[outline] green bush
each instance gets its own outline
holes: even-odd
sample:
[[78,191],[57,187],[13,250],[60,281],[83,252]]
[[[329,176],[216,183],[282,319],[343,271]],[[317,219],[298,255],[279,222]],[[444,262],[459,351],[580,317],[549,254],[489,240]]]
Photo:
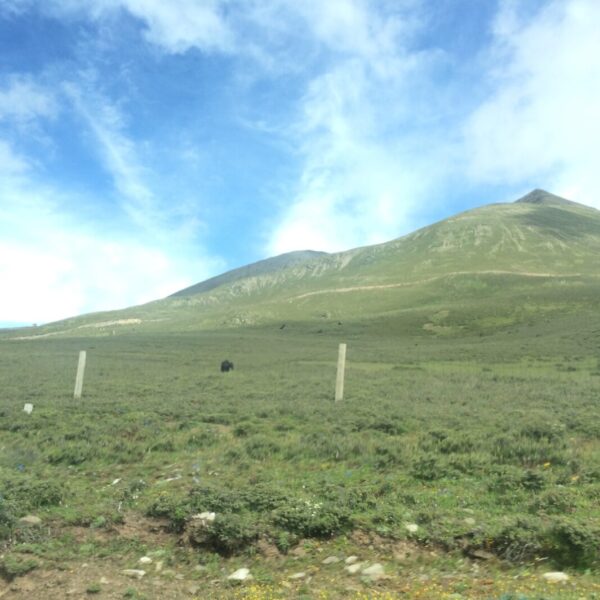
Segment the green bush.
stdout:
[[352,523],[349,511],[343,508],[331,504],[308,500],[295,500],[273,511],[273,523],[282,529],[303,537],[327,538],[348,529]]
[[188,526],[187,531],[189,542],[195,546],[211,550],[225,556],[239,553],[256,541],[259,535],[260,531],[254,516],[247,513],[236,514],[230,513],[218,514],[213,522],[208,524],[191,522]]
[[38,567],[38,562],[30,557],[22,557],[16,554],[8,553],[0,560],[0,575],[9,582],[16,577],[21,576],[33,570]]
[[557,565],[584,568],[596,566],[600,564],[599,542],[600,538],[600,529],[587,522],[583,524],[566,518],[561,518],[553,523],[547,532],[547,554],[554,560]]

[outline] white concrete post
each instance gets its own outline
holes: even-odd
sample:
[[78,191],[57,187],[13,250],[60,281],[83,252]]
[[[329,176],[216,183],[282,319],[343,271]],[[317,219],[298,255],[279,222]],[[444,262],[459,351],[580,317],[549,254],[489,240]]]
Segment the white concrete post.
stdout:
[[80,399],[82,395],[83,382],[86,362],[86,351],[80,351],[74,392],[74,399]]
[[344,387],[345,365],[346,353],[346,343],[340,343],[339,346],[338,359],[337,372],[336,383],[335,398],[335,402],[341,401],[343,399]]

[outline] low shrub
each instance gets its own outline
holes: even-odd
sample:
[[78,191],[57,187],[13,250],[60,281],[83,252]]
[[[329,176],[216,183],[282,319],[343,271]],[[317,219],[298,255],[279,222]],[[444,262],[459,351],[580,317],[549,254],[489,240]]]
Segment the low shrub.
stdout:
[[343,508],[331,504],[308,500],[295,500],[273,511],[273,523],[284,530],[302,537],[326,538],[342,532],[348,529],[352,523],[349,511]]

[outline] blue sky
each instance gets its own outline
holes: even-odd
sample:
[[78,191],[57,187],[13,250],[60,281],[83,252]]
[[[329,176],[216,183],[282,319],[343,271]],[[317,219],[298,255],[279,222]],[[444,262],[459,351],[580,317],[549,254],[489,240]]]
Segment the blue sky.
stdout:
[[308,249],[335,251],[392,239],[451,214],[486,203],[512,200],[537,186],[589,205],[600,207],[597,166],[600,115],[600,3],[594,0],[157,0],[0,0],[0,323],[42,323],[86,312],[118,308],[156,299],[228,269],[286,251]]

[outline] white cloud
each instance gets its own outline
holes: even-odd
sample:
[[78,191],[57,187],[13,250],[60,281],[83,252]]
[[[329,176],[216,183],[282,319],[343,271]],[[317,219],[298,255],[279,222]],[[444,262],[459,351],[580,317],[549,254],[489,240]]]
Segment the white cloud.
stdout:
[[73,84],[65,84],[64,89],[74,108],[93,136],[93,146],[114,181],[122,207],[136,225],[154,236],[162,237],[166,230],[171,236],[173,224],[170,220],[173,212],[179,210],[175,207],[165,206],[152,190],[146,181],[148,174],[143,162],[138,157],[137,144],[126,135],[124,119],[120,111],[112,104],[93,91],[87,91]]
[[84,313],[130,306],[163,297],[213,274],[217,263],[213,258],[196,254],[194,260],[184,249],[179,251],[168,245],[150,242],[130,232],[118,235],[78,220],[61,212],[59,208],[65,201],[51,190],[16,184],[4,184],[0,188],[0,276],[3,292],[0,296],[0,322],[48,322]]
[[233,41],[233,36],[220,11],[221,0],[204,0],[200,2],[193,0],[171,0],[167,3],[162,0],[121,0],[122,5],[133,15],[143,20],[147,26],[146,37],[150,42],[160,45],[170,52],[175,53],[184,52],[193,47],[206,51],[216,51],[225,52],[232,49]]
[[[434,54],[407,52],[404,37],[411,35],[411,25],[396,14],[386,18],[372,9],[369,3],[358,0],[339,0],[327,4],[307,3],[302,5],[314,36],[326,47],[331,63],[324,71],[312,78],[302,99],[292,135],[296,140],[303,163],[302,175],[284,216],[273,232],[268,244],[269,251],[274,253],[308,247],[321,250],[340,250],[353,246],[384,241],[404,233],[411,225],[411,216],[430,188],[432,181],[425,176],[426,167],[423,155],[415,151],[415,131],[430,108],[426,102],[420,106],[410,95],[414,85],[422,85],[436,59]],[[428,161],[438,152],[432,147]],[[444,167],[439,163],[435,168],[441,173]]]
[[52,94],[29,78],[24,76],[13,76],[8,79],[7,84],[0,89],[0,122],[10,120],[19,123],[27,123],[39,118],[47,118],[54,117],[58,110],[57,102]]
[[598,141],[600,136],[600,4],[595,0],[561,0],[550,2],[532,18],[518,13],[515,2],[506,2],[497,19],[495,30],[496,42],[489,59],[491,96],[474,112],[465,129],[470,178],[480,182],[513,183],[536,181],[574,200],[600,207],[600,181],[597,176]]
[[20,175],[26,172],[29,168],[29,162],[23,157],[17,154],[7,141],[0,139],[0,177],[8,177]]

